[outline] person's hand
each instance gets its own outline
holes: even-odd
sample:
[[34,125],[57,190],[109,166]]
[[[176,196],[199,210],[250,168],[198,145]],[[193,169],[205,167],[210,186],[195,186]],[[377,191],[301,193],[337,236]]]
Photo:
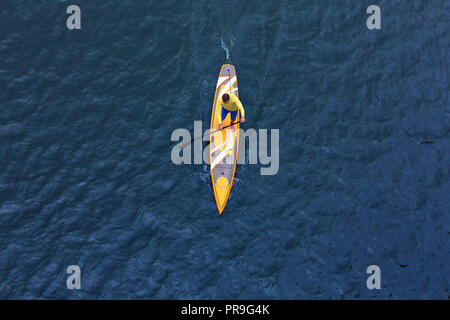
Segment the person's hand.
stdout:
[[219,130],[223,130],[224,126],[223,124],[219,124],[218,127]]
[[243,123],[246,121],[245,117],[241,117],[240,122]]

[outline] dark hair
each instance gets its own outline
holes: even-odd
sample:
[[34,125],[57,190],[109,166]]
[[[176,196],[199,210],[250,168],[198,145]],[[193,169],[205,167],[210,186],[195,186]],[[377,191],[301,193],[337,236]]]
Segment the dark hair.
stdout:
[[222,95],[222,98],[223,102],[227,102],[230,98],[229,94],[226,93]]

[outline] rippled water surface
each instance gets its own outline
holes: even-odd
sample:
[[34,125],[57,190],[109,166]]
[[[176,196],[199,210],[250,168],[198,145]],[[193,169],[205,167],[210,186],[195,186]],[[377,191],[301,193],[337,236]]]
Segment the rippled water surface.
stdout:
[[[448,1],[381,1],[382,30],[368,30],[366,25],[368,1],[143,1],[2,1],[0,15],[0,298],[97,299],[261,298],[266,299],[377,299],[448,298],[450,206],[449,37],[450,6]],[[171,132],[178,127],[193,130],[194,120],[202,120],[205,130],[209,125],[215,83],[222,63],[235,64],[247,121],[243,128],[280,129],[280,169],[276,176],[260,176],[261,165],[241,165],[223,217],[218,216],[207,165],[174,165],[171,161]],[[66,289],[66,267],[79,264],[82,274],[82,290]],[[66,29],[66,8],[72,3],[81,6],[81,30]],[[381,267],[382,290],[367,290],[367,266],[374,264]]]

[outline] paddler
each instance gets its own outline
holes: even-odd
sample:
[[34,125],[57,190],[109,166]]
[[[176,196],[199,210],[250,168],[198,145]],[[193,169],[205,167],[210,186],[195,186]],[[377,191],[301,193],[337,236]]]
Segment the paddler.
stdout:
[[[238,97],[233,94],[224,93],[222,97],[218,102],[218,113],[217,113],[219,124],[218,129],[222,130],[224,126],[222,123],[230,112],[231,120],[233,122],[237,121],[236,120],[238,111],[239,110],[241,115],[240,120],[241,123],[245,122],[245,112],[241,102]],[[234,130],[234,126],[231,126],[232,130]]]

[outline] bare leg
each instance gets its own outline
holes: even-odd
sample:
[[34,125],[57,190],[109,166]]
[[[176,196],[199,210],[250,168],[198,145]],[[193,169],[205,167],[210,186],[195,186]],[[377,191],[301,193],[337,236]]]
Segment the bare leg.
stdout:
[[[232,125],[231,127],[231,131],[234,132],[235,130],[236,125]],[[233,123],[237,121],[237,116],[235,120],[231,120],[232,124]]]

